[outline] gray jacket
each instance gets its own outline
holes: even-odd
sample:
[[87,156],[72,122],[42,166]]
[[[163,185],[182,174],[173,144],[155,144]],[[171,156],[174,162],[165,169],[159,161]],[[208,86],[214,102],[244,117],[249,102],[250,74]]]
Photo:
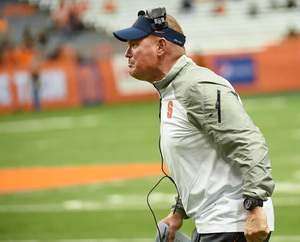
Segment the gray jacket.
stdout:
[[268,147],[262,134],[245,111],[238,95],[228,81],[206,68],[196,66],[187,56],[182,56],[173,67],[164,79],[153,84],[159,92],[161,100],[161,144],[162,155],[174,180],[177,185],[182,202],[182,206],[188,217],[192,217],[195,221],[198,232],[206,233],[217,232],[231,232],[244,231],[246,216],[246,212],[243,206],[243,197],[248,196],[265,200],[264,207],[267,214],[269,226],[273,230],[273,206],[270,197],[274,189],[274,181],[271,175],[271,168],[268,156]]

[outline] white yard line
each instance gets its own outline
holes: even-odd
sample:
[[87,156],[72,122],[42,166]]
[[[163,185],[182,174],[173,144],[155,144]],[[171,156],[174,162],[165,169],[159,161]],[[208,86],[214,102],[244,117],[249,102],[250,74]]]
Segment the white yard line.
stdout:
[[[147,210],[149,209],[147,205],[145,196],[141,195],[130,195],[112,194],[102,198],[104,199],[101,201],[73,200],[67,200],[59,203],[45,204],[0,204],[0,213],[18,213],[41,212],[65,212],[69,211],[71,212],[82,211],[132,211]],[[279,183],[277,186],[276,193],[280,195],[273,199],[274,207],[295,206],[300,206],[300,196],[296,196],[300,189],[300,184],[288,183]],[[155,209],[166,209],[167,204],[171,204],[174,200],[174,194],[160,193],[153,193],[149,199],[151,206]],[[292,194],[291,196],[286,196],[287,193]],[[285,197],[280,197],[281,192]]]
[[273,203],[275,207],[287,207],[296,206],[300,206],[300,197],[287,197],[289,198],[283,197],[278,197],[275,199],[273,199]]
[[299,242],[300,240],[300,235],[283,236],[278,235],[279,236],[271,236],[271,237],[270,241],[275,242]]
[[249,111],[261,109],[265,109],[267,108],[272,110],[283,109],[287,104],[286,98],[284,97],[268,97],[267,99],[265,98],[247,99],[242,99],[242,101],[246,110]]
[[[40,212],[55,212],[78,211],[132,211],[147,210],[149,209],[146,203],[146,197],[141,195],[130,195],[112,194],[103,199],[105,201],[93,201],[71,200],[64,201],[60,203],[50,204],[12,204],[0,205],[0,213],[17,213]],[[168,205],[172,203],[175,195],[173,194],[156,193],[156,194],[151,195],[149,200],[151,205],[156,209],[166,209]]]
[[38,132],[50,130],[62,129],[83,128],[90,127],[94,127],[99,125],[102,117],[98,115],[83,115],[85,116],[71,117],[57,117],[41,119],[22,120],[18,121],[6,122],[0,122],[0,133],[19,133],[34,132]]
[[275,189],[275,193],[288,193],[299,194],[300,192],[300,183],[298,182],[299,183],[291,182],[279,182],[281,183],[276,183]]
[[[77,205],[75,207],[74,205],[70,206],[62,204],[43,204],[9,205],[0,205],[0,213],[22,213],[45,212],[65,212],[70,211],[74,212],[79,211],[131,211],[148,210],[146,203],[144,205],[140,204],[139,205],[135,204],[136,205],[130,204],[126,204],[118,206],[112,206],[108,204],[103,204],[95,202],[83,202],[77,201]],[[166,206],[155,206],[160,209],[166,208]]]

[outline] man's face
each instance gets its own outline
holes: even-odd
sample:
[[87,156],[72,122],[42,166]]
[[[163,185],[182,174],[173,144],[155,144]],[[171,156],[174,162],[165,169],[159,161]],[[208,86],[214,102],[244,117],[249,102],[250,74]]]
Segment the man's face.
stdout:
[[156,41],[152,36],[148,36],[143,38],[135,40],[128,41],[128,47],[125,56],[128,60],[129,74],[135,78],[141,80],[148,81],[152,83],[155,77],[155,71],[157,67],[156,43]]

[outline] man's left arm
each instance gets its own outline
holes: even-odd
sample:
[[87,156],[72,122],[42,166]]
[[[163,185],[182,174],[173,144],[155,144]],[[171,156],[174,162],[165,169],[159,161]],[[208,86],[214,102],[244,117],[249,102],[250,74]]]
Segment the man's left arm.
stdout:
[[[234,91],[227,87],[208,84],[201,84],[201,88],[197,88],[194,93],[199,92],[198,98],[192,99],[188,112],[191,121],[205,131],[210,138],[215,143],[222,149],[226,156],[238,163],[243,175],[243,196],[265,201],[272,195],[275,185],[274,181],[271,175],[271,167],[268,155],[268,147],[264,137],[260,131],[253,123],[251,119],[244,109],[237,95]],[[246,212],[248,216],[245,230],[245,234],[248,241],[263,241],[265,237],[270,231],[267,222],[266,215],[261,207],[257,207]]]
[[243,196],[246,196],[266,201],[272,194],[275,186],[274,181],[271,175],[271,167],[268,155],[268,147],[264,137],[260,131],[253,123],[240,102],[238,96],[234,91],[227,87],[209,84],[197,84],[202,86],[198,86],[196,90],[192,90],[195,98],[190,100],[188,111],[190,121],[205,131],[212,141],[219,146],[228,158],[238,163],[243,175]]

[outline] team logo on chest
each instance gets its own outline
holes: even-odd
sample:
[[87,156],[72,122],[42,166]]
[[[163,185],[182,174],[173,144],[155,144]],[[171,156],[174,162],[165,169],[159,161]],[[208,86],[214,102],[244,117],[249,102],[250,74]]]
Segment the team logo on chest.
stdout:
[[167,107],[167,118],[172,118],[173,110],[173,102],[171,101],[169,101]]

